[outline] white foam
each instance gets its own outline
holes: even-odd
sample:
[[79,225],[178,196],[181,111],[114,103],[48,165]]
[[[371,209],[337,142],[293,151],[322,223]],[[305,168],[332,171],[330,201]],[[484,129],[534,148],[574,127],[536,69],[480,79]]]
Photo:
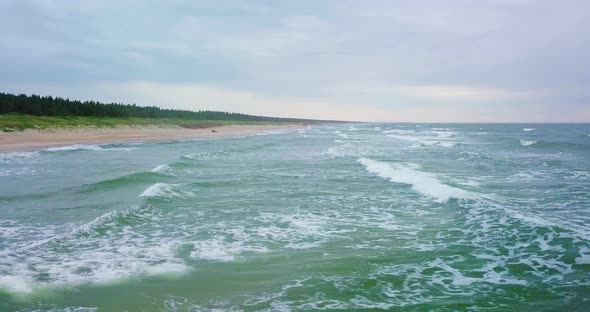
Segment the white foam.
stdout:
[[455,142],[447,141],[440,141],[436,144],[434,145],[445,147],[452,147],[456,145],[456,143]]
[[[112,282],[132,276],[186,272],[187,266],[176,255],[175,249],[179,242],[172,239],[163,240],[157,236],[149,237],[137,232],[128,223],[121,228],[114,227],[120,220],[133,214],[144,214],[146,211],[136,208],[120,212],[110,212],[99,217],[90,222],[79,226],[64,234],[49,234],[32,243],[30,241],[12,244],[7,250],[0,250],[0,271],[4,272],[0,278],[0,288],[17,293],[26,293],[48,286],[74,286],[88,283],[103,284]],[[38,280],[39,273],[46,275],[46,279]],[[55,253],[55,248],[64,248],[59,253]],[[149,205],[144,207],[149,214]],[[98,235],[97,229],[104,235]]]
[[161,195],[165,194],[166,191],[171,189],[171,185],[164,183],[157,183],[150,186],[142,192],[139,196],[142,197],[152,197]]
[[381,132],[383,133],[387,133],[404,134],[412,134],[417,132],[414,130],[403,130],[393,129],[391,130],[385,130]]
[[[243,241],[250,241],[263,242],[275,244],[280,243],[286,248],[291,249],[307,249],[319,247],[330,238],[335,237],[340,237],[344,233],[350,232],[350,230],[334,227],[334,219],[316,214],[287,212],[289,213],[262,213],[255,218],[259,225],[253,228],[244,228],[231,231],[232,237],[237,238]],[[230,230],[225,231],[230,233]]]
[[152,169],[151,172],[157,173],[165,175],[170,175],[173,173],[173,169],[168,165],[170,164],[161,164]]
[[350,137],[348,135],[343,133],[340,131],[335,131],[334,134],[335,134],[342,138],[347,139]]
[[71,151],[78,150],[95,151],[99,151],[103,150],[103,148],[97,145],[92,145],[74,144],[76,145],[71,145],[53,148],[49,148],[45,150],[48,151],[53,152],[58,151]]
[[535,128],[524,128],[523,131],[528,132],[536,130]]
[[366,158],[362,158],[357,161],[365,166],[366,170],[390,181],[395,183],[399,183],[411,185],[413,190],[426,196],[434,198],[438,202],[445,202],[452,198],[461,199],[475,199],[476,196],[462,189],[454,187],[444,184],[439,180],[433,174],[416,170],[420,166],[413,164],[387,163]]
[[0,153],[0,162],[13,163],[21,163],[31,159],[39,155],[38,152],[13,152],[9,153]]
[[108,151],[106,150],[113,151],[128,151],[132,149],[128,148],[105,147],[98,145],[75,144],[73,145],[63,146],[59,147],[51,148],[46,149],[45,151],[49,152],[72,151]]
[[285,133],[285,130],[262,130],[264,131],[254,134],[254,136],[259,136],[272,135],[281,134]]
[[456,145],[456,142],[445,138],[419,137],[421,136],[407,136],[395,135],[391,134],[386,136],[396,139],[407,141],[416,143],[411,147],[430,146],[452,147]]
[[433,131],[431,132],[435,134],[439,137],[444,138],[449,138],[457,134],[455,133],[457,132],[447,131]]
[[528,140],[520,139],[520,144],[523,146],[529,146],[533,145],[537,143],[537,141],[532,140]]
[[371,152],[372,149],[368,146],[364,145],[358,145],[349,143],[345,143],[343,141],[338,142],[343,144],[333,147],[328,148],[326,154],[333,158],[352,156],[361,157]]
[[345,157],[349,155],[352,149],[352,145],[350,144],[344,144],[342,145],[328,148],[327,153],[329,155],[333,157]]
[[13,292],[27,293],[32,291],[32,278],[28,276],[8,275],[0,275],[0,288],[3,288]]
[[481,182],[476,181],[476,180],[469,179],[464,181],[458,182],[458,184],[473,187],[480,187],[482,185]]
[[578,257],[575,259],[576,263],[581,265],[584,264],[590,264],[590,248],[584,247],[579,250],[580,257]]
[[0,176],[5,176],[24,175],[36,175],[37,171],[34,169],[26,167],[21,168],[9,169],[4,170],[0,170]]
[[268,252],[268,248],[261,246],[249,246],[240,241],[227,242],[220,238],[215,238],[204,241],[194,242],[193,249],[189,255],[193,258],[197,258],[205,260],[218,261],[233,261],[239,255],[244,252]]
[[184,198],[186,196],[194,196],[194,193],[190,191],[180,191],[178,185],[173,185],[165,183],[155,183],[144,190],[139,196],[140,197],[180,197]]

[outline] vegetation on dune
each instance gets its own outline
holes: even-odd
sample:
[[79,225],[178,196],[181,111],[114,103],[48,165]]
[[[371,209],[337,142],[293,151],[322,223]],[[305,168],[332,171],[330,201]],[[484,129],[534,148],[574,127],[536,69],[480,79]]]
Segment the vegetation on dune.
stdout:
[[169,125],[176,125],[191,128],[201,128],[210,124],[278,123],[310,123],[319,121],[301,119],[268,117],[216,111],[196,111],[165,109],[153,106],[149,107],[139,106],[132,104],[104,103],[89,101],[84,102],[57,97],[33,95],[29,96],[23,94],[19,95],[0,93],[0,131],[15,131],[27,129],[44,129],[54,127],[111,127],[123,125],[135,126],[146,125],[164,126]]
[[36,129],[40,130],[54,128],[94,127],[140,126],[180,126],[186,128],[205,128],[213,126],[243,124],[276,124],[279,122],[249,121],[221,120],[197,120],[193,121],[185,119],[155,118],[141,118],[91,117],[69,116],[35,116],[16,113],[10,113],[8,114],[0,114],[0,131],[6,132],[19,131],[27,129]]

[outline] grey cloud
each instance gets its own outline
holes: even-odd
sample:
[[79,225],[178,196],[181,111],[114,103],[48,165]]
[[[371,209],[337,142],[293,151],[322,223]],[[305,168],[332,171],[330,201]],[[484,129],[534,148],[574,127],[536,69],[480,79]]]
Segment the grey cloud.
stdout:
[[450,102],[470,102],[475,113],[490,114],[486,105],[494,101],[500,106],[527,109],[531,107],[584,107],[589,105],[590,61],[587,57],[590,49],[590,1],[459,1],[298,1],[294,2],[240,1],[41,1],[7,1],[0,3],[0,65],[6,73],[0,79],[5,85],[41,83],[149,81],[184,84],[196,83],[270,96],[315,98],[331,102],[350,101],[381,109],[399,110],[409,104],[427,109]]

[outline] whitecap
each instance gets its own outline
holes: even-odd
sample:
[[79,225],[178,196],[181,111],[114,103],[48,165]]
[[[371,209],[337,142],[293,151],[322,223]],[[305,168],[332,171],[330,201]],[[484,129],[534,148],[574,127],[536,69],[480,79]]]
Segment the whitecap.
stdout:
[[457,132],[449,131],[430,131],[435,134],[439,137],[444,138],[449,138],[457,134],[455,133]]
[[405,141],[413,142],[416,143],[410,147],[431,146],[452,147],[456,145],[456,142],[449,139],[443,138],[418,137],[416,136],[407,136],[395,135],[391,134],[387,136],[392,138]]
[[532,140],[528,140],[520,139],[520,144],[523,146],[529,146],[533,145],[537,143],[537,141]]
[[391,182],[411,185],[413,190],[419,193],[435,199],[438,202],[445,202],[452,198],[461,199],[475,199],[476,196],[462,189],[444,184],[439,180],[433,174],[417,170],[420,166],[412,164],[387,163],[366,158],[362,158],[357,161],[365,166],[367,171],[376,174],[381,177],[390,180]]
[[173,169],[168,165],[170,164],[161,164],[152,169],[151,172],[166,175],[170,175],[173,173]]
[[165,183],[155,183],[144,190],[138,197],[163,197],[167,198],[172,197],[179,197],[183,198],[186,196],[194,196],[194,193],[189,191],[183,191],[179,190],[179,186]]
[[523,131],[528,132],[536,130],[535,128],[523,128]]
[[340,131],[334,131],[336,132],[332,132],[342,138],[347,139],[350,137],[348,135],[343,133]]
[[387,133],[404,134],[412,134],[416,132],[415,130],[404,130],[396,129],[392,129],[390,130],[385,130],[381,132],[383,133]]

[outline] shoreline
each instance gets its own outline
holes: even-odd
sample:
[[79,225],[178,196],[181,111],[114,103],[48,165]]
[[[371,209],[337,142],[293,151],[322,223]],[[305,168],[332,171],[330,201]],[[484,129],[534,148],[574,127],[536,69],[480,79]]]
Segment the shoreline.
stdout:
[[246,136],[264,132],[305,127],[304,125],[296,124],[285,124],[283,125],[216,125],[209,127],[190,128],[177,126],[164,127],[148,126],[126,126],[111,128],[59,128],[41,131],[37,130],[26,130],[19,132],[0,133],[0,153],[23,152],[39,151],[44,149],[79,144],[111,144],[167,141],[193,139],[230,138]]

